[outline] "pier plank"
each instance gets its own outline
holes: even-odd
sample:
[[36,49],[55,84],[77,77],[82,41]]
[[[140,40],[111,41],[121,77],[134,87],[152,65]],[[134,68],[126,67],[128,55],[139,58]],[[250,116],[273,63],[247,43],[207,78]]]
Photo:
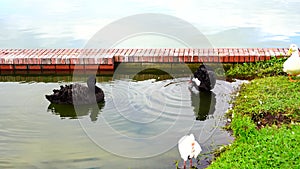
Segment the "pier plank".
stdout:
[[233,63],[254,62],[268,60],[272,57],[282,58],[286,56],[288,48],[148,48],[140,49],[136,48],[132,49],[77,49],[72,49],[0,49],[0,70],[17,70],[21,71],[26,70],[28,71],[33,70],[47,71],[64,70],[64,71],[73,70],[75,67],[81,70],[114,70],[115,62],[120,63],[124,62],[139,63],[198,63],[202,62],[219,63]]

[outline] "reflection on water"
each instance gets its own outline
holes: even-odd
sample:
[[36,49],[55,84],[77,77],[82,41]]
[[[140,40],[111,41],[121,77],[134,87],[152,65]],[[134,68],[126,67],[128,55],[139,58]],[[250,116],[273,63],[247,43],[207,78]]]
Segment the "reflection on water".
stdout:
[[[47,83],[52,82],[58,83],[56,82],[70,82],[74,80],[72,72],[68,74],[50,75],[45,74],[41,75],[35,74],[28,74],[25,72],[23,72],[23,75],[14,75],[13,73],[11,74],[3,74],[2,75],[3,71],[1,71],[0,82],[14,82],[29,83],[34,82],[32,83],[39,82],[43,82]],[[102,75],[97,76],[96,79],[97,82],[107,82],[112,80],[112,74],[106,75],[100,74]],[[89,74],[82,74],[82,76],[76,75],[76,80],[79,81],[86,82],[88,75],[93,74],[96,72],[93,72]]]
[[211,91],[206,91],[208,92],[198,92],[200,93],[191,92],[191,96],[192,106],[194,107],[194,111],[196,116],[196,120],[204,121],[205,120],[214,114],[216,103],[216,94]]
[[72,119],[77,119],[81,117],[81,116],[85,116],[89,115],[91,121],[93,122],[97,120],[102,108],[104,107],[105,103],[100,103],[93,105],[82,105],[74,107],[74,105],[70,105],[54,104],[51,103],[48,107],[48,112],[52,112],[53,114],[58,115],[63,119],[67,118]]

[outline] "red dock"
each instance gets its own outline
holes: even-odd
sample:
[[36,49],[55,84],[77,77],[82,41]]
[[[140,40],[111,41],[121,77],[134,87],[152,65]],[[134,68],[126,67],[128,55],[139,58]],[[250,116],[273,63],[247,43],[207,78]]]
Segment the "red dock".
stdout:
[[202,62],[207,63],[230,63],[253,62],[265,60],[269,60],[271,56],[280,57],[284,57],[289,49],[287,48],[219,48],[199,49],[177,48],[167,48],[163,49],[0,49],[0,70],[43,70],[72,70],[76,69],[91,70],[97,69],[102,71],[109,70],[109,71],[114,70],[115,63],[125,62],[138,63],[198,63]]

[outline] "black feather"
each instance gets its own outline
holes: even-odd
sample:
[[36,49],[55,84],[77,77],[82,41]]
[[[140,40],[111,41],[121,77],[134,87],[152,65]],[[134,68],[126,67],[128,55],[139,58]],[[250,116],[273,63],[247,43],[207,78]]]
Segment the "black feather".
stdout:
[[87,86],[86,86],[79,84],[74,84],[62,86],[60,86],[60,90],[56,89],[53,90],[53,94],[49,95],[45,95],[46,99],[50,101],[51,103],[60,104],[70,104],[79,105],[90,104],[99,103],[104,101],[104,93],[102,89],[96,86],[96,77],[94,76],[90,76],[87,81]]

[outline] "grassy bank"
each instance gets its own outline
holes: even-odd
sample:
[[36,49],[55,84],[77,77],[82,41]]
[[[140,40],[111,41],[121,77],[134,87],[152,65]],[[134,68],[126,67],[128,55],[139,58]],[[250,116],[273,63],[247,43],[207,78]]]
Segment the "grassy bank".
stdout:
[[300,84],[298,83],[289,82],[287,76],[276,76],[272,77],[262,78],[253,80],[249,83],[242,86],[233,103],[234,105],[233,109],[228,112],[227,115],[231,119],[231,123],[227,128],[232,131],[236,139],[232,144],[219,150],[219,155],[209,168],[300,168],[300,109]]
[[268,77],[272,76],[283,75],[285,74],[282,69],[283,63],[286,59],[285,57],[277,59],[276,57],[272,57],[270,60],[251,63],[235,64],[235,65],[224,68],[226,72],[225,74],[227,78],[232,78],[245,79],[249,80],[250,79]]

